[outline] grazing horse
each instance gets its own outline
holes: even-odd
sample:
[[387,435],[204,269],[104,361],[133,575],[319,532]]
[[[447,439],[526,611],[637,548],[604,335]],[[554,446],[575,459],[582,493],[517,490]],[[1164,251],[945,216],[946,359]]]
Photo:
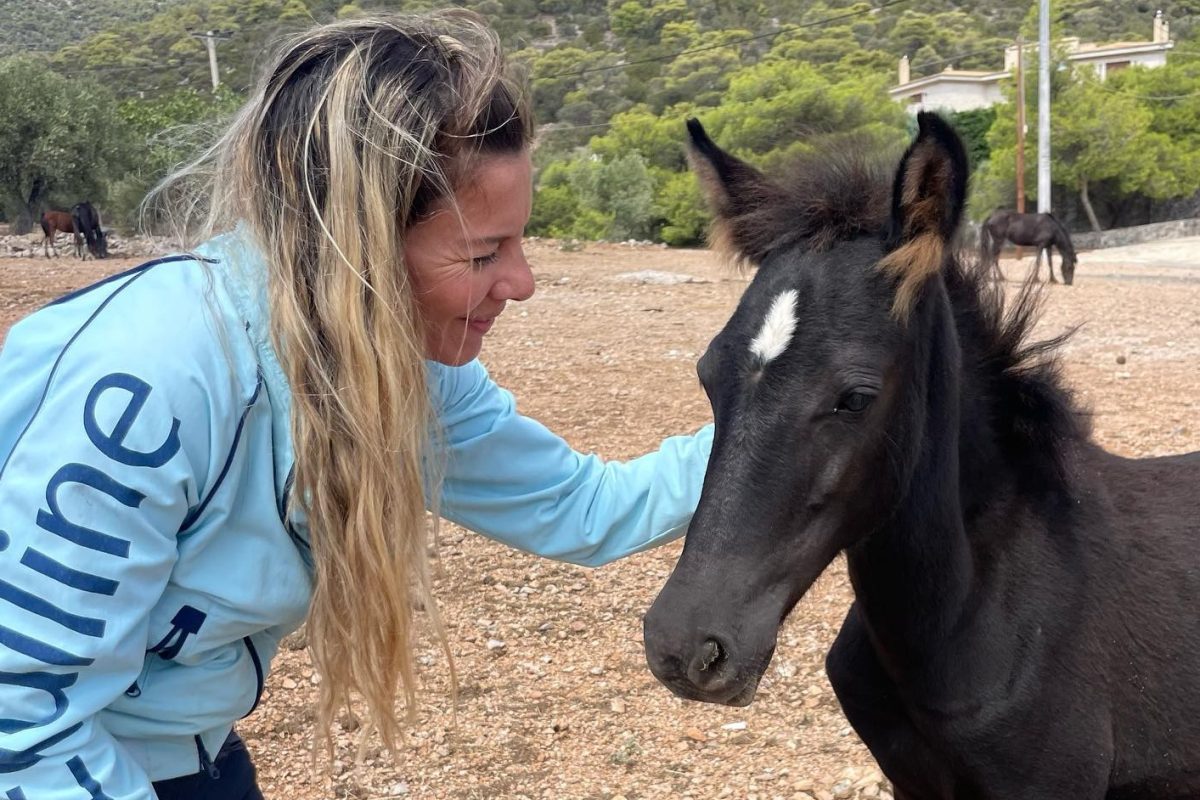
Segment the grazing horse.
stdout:
[[40,219],[40,226],[44,233],[43,246],[45,257],[50,258],[50,250],[54,251],[54,256],[58,258],[58,252],[55,242],[56,233],[61,232],[73,235],[77,258],[81,257],[82,249],[82,238],[77,230],[71,212],[50,210],[43,213]]
[[954,242],[965,200],[968,158],[955,131],[934,114],[921,113],[918,136],[891,174],[847,151],[808,162],[792,177],[767,177],[714,145],[696,120],[689,121],[692,157],[714,205],[718,239],[758,269],[734,313],[697,364],[717,425],[702,494],[679,561],[644,619],[644,646],[652,673],[681,697],[731,705],[749,705],[774,651],[779,626],[837,554],[845,552],[854,600],[826,660],[826,673],[850,722],[894,785],[896,800],[1195,800],[1200,791],[1200,453],[1143,459],[1117,457],[1091,441],[1087,420],[1061,382],[1051,342],[1028,343],[1040,293],[1028,283],[1011,305],[984,271],[960,265]]
[[85,258],[83,246],[86,241],[87,252],[96,258],[108,258],[107,237],[101,226],[99,213],[87,200],[73,206],[70,212],[58,211],[47,211],[42,214],[40,224],[44,234],[43,244],[44,254],[48,258],[50,249],[58,258],[58,252],[55,242],[55,237],[58,232],[68,233],[74,236],[75,254],[77,258]]
[[1050,282],[1057,283],[1053,270],[1051,247],[1057,248],[1060,255],[1060,267],[1065,285],[1072,285],[1077,258],[1067,229],[1050,213],[1029,214],[1000,209],[993,212],[982,225],[980,232],[980,261],[986,265],[990,265],[997,280],[1003,280],[998,263],[999,252],[1006,240],[1018,245],[1037,247],[1037,254],[1033,272],[1033,281],[1040,281],[1040,266],[1043,252],[1045,252]]
[[102,229],[99,213],[87,200],[72,206],[71,214],[76,231],[83,236],[86,241],[88,250],[94,258],[108,258],[106,233]]

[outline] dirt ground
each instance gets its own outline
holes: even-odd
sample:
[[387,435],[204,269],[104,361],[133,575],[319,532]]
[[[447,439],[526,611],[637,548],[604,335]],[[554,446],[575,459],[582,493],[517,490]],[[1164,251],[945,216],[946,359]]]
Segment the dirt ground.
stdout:
[[[835,564],[791,614],[754,706],[739,710],[676,700],[645,668],[640,621],[680,552],[678,543],[594,571],[540,560],[451,527],[444,531],[438,590],[460,679],[457,720],[452,711],[445,659],[431,641],[422,651],[425,703],[396,760],[371,748],[362,766],[354,766],[354,732],[339,729],[335,775],[330,782],[310,772],[311,710],[315,682],[301,634],[292,638],[276,660],[260,710],[239,726],[257,761],[267,798],[574,798],[593,800],[668,798],[798,798],[890,797],[888,785],[840,712],[821,666],[851,598],[842,561]],[[580,449],[618,458],[639,455],[668,435],[696,430],[711,414],[694,375],[694,362],[736,304],[747,280],[728,272],[708,251],[673,251],[647,246],[591,245],[574,252],[536,241],[528,248],[538,276],[537,296],[503,316],[486,344],[484,359],[499,382],[515,391],[524,413],[537,417]],[[1084,255],[1073,287],[1051,286],[1041,329],[1046,335],[1082,325],[1062,353],[1069,382],[1094,415],[1095,438],[1116,453],[1143,456],[1200,449],[1200,269],[1177,263],[1161,268],[1113,253]],[[133,263],[5,259],[0,262],[0,332],[37,305]],[[690,275],[692,281],[660,286],[620,278],[641,269]],[[1011,277],[1025,267],[1008,262]]]

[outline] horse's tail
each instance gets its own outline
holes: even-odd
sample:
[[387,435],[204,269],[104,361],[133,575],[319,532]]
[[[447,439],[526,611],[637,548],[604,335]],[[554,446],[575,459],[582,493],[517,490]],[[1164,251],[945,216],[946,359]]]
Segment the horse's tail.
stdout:
[[982,267],[990,266],[993,259],[993,235],[989,228],[992,217],[990,216],[980,225],[979,238],[979,262]]
[[1046,216],[1053,222],[1057,230],[1058,236],[1056,237],[1058,246],[1064,257],[1068,258],[1072,264],[1077,263],[1077,257],[1069,233],[1065,227],[1052,213],[1046,211]]

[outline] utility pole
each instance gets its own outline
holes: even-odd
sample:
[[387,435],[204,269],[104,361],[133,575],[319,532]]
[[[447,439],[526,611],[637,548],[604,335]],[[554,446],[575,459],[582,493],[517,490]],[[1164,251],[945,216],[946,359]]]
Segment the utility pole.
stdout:
[[220,31],[210,30],[204,33],[192,33],[191,36],[203,40],[209,56],[210,72],[213,92],[217,91],[220,81],[217,63],[216,46],[216,40],[221,39],[230,39],[230,34]]
[[1050,0],[1039,0],[1039,69],[1038,92],[1038,191],[1037,205],[1039,213],[1049,213],[1051,209],[1050,131]]
[[1018,37],[1017,44],[1016,79],[1017,84],[1016,159],[1016,209],[1018,213],[1025,213],[1025,147],[1026,113],[1025,85],[1023,61],[1024,42],[1023,37]]
[[[1016,77],[1017,85],[1016,160],[1016,209],[1019,214],[1025,213],[1025,150],[1026,116],[1025,82],[1023,62],[1023,55],[1025,44],[1022,36],[1018,36],[1017,45]],[[1023,257],[1022,247],[1018,244],[1016,254],[1018,261]]]

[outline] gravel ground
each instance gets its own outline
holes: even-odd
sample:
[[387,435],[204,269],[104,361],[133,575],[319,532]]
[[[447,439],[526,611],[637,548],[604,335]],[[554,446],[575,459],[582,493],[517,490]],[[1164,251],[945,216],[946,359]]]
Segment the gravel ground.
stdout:
[[[331,779],[309,768],[314,680],[302,634],[291,638],[276,660],[260,710],[239,727],[254,753],[267,798],[576,798],[591,800],[670,798],[827,798],[890,797],[889,787],[840,712],[821,666],[851,598],[842,561],[836,562],[793,612],[753,707],[734,709],[678,701],[650,675],[644,664],[640,619],[678,557],[678,543],[595,571],[535,559],[447,525],[438,562],[438,590],[460,679],[456,715],[445,660],[431,641],[422,651],[424,704],[397,760],[370,747],[362,764],[354,765],[355,734],[349,721],[337,731],[338,750]],[[669,435],[694,430],[710,418],[694,374],[694,362],[736,304],[747,280],[728,271],[708,251],[671,251],[649,246],[593,245],[572,252],[536,240],[528,247],[539,279],[536,297],[506,314],[489,338],[484,357],[498,382],[514,390],[525,413],[538,417],[580,449],[616,458],[636,456]],[[1187,264],[1196,243],[1183,243],[1142,258],[1151,246],[1083,254],[1073,287],[1051,286],[1040,331],[1048,335],[1081,325],[1062,352],[1069,382],[1093,413],[1097,441],[1121,455],[1144,456],[1199,449],[1200,270]],[[0,260],[0,331],[42,302],[135,263],[36,259]],[[663,272],[682,276],[679,283],[653,283]],[[1026,265],[1005,264],[1012,278],[1027,270]]]

